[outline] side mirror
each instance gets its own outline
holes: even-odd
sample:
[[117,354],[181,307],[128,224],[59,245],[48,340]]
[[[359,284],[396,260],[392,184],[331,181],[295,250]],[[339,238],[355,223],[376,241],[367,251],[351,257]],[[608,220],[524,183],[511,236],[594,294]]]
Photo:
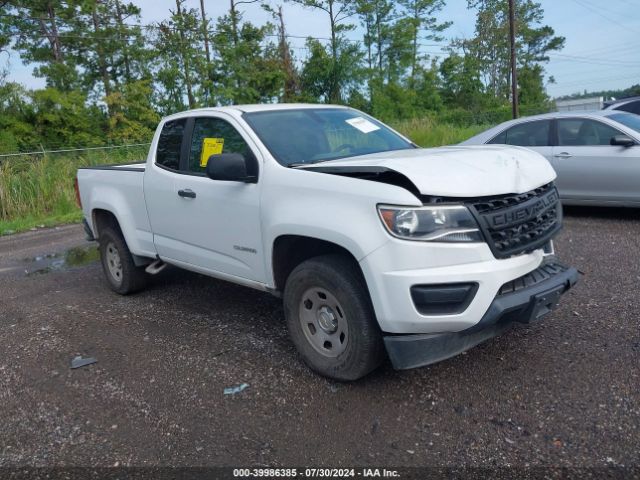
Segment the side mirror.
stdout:
[[208,160],[206,168],[206,175],[213,180],[226,181],[232,181],[248,183],[257,183],[257,176],[248,175],[247,160],[242,154],[232,153],[224,153],[211,155]]
[[615,146],[630,147],[636,145],[636,141],[626,135],[622,135],[617,135],[611,138],[610,143],[611,146]]

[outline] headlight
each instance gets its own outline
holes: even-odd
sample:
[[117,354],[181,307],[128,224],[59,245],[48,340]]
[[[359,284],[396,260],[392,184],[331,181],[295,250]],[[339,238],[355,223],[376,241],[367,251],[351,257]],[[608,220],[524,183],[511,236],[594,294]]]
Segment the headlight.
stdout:
[[378,207],[379,214],[386,228],[394,236],[408,240],[447,242],[482,242],[483,239],[475,219],[466,207],[461,205],[452,205],[413,207],[397,207],[384,205]]

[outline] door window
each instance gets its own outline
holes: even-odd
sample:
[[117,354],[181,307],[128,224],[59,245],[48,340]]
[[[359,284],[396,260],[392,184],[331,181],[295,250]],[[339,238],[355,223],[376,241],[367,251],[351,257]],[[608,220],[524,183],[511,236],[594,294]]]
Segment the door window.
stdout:
[[159,138],[156,153],[156,163],[163,167],[175,170],[179,169],[181,149],[182,142],[186,119],[179,119],[166,122],[163,127]]
[[490,144],[506,144],[506,129],[488,142]]
[[528,122],[516,125],[510,128],[493,139],[489,143],[493,144],[500,143],[517,146],[532,147],[549,146],[549,136],[551,120],[545,120],[543,121],[536,121]]
[[[224,153],[233,153],[242,154],[245,158],[250,159],[255,158],[252,153],[246,142],[237,130],[228,122],[219,118],[207,117],[195,119],[191,142],[188,166],[188,171],[191,173],[204,174],[209,157],[212,155]],[[247,172],[251,174],[257,174],[257,172]],[[249,161],[250,166],[253,162]]]
[[586,119],[560,119],[558,122],[558,146],[606,146],[610,145],[611,138],[622,133],[617,130],[603,123],[594,120]]

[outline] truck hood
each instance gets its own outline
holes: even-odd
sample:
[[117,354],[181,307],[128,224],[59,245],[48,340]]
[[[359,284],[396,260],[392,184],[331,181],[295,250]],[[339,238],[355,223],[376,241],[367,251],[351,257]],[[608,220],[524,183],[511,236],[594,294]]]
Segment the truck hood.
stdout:
[[303,169],[352,176],[359,173],[372,174],[392,171],[407,177],[422,195],[461,197],[475,197],[527,192],[554,180],[556,176],[555,171],[543,156],[526,148],[492,145],[490,146],[457,146],[427,149],[398,150],[336,160],[298,167]]

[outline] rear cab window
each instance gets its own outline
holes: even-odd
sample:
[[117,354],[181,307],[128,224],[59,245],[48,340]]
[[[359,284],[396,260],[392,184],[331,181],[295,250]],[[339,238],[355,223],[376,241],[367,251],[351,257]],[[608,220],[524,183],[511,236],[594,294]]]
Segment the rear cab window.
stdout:
[[177,171],[180,167],[181,149],[186,123],[186,119],[180,119],[167,121],[162,128],[159,138],[156,151],[156,164],[164,168]]

